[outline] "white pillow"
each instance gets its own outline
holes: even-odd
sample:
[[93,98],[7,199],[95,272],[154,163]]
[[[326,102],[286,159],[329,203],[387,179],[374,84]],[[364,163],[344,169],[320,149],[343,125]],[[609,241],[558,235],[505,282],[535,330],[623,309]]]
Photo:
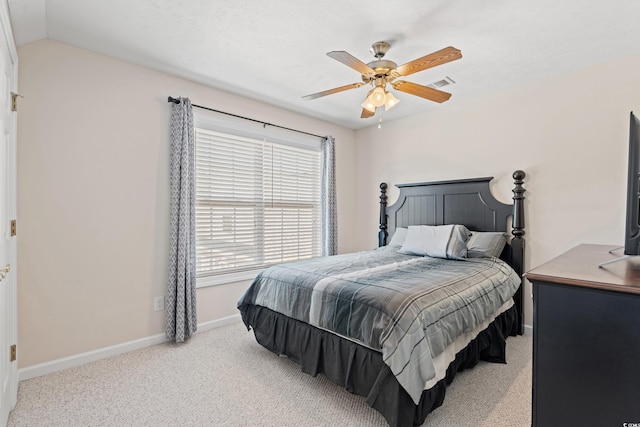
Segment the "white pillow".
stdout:
[[409,226],[404,244],[398,252],[404,254],[426,256],[439,258],[458,259],[465,259],[467,255],[466,241],[469,239],[470,233],[464,226],[459,225],[426,226]]
[[388,246],[402,246],[404,243],[406,238],[407,232],[407,228],[399,227],[397,227],[389,243],[388,242]]

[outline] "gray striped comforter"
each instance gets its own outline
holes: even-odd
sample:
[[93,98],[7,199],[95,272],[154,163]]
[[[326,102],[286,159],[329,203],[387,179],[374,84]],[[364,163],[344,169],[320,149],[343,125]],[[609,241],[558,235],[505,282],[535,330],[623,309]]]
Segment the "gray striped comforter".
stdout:
[[435,372],[432,359],[460,335],[475,328],[480,322],[495,312],[514,295],[520,283],[519,276],[504,262],[495,258],[472,258],[463,261],[397,254],[397,247],[385,247],[376,250],[321,258],[274,266],[260,273],[240,300],[238,306],[249,304],[258,305],[343,336],[382,353],[383,360],[389,366],[399,382],[417,404],[427,381],[434,377]]

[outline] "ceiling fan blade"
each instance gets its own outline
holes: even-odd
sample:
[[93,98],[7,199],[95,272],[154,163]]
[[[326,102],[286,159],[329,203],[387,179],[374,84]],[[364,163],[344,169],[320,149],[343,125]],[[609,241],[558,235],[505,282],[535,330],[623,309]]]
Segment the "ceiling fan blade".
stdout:
[[452,95],[449,93],[411,82],[403,81],[397,81],[392,83],[393,88],[399,91],[410,94],[418,96],[436,102],[441,103],[448,100]]
[[360,82],[359,83],[355,83],[331,89],[309,95],[303,96],[303,99],[307,99],[309,100],[314,99],[328,95],[344,91],[351,89],[358,88],[364,85],[366,83]]
[[361,118],[367,118],[371,117],[375,115],[375,111],[373,112],[370,111],[365,108],[364,107],[361,114]]
[[450,46],[404,64],[396,68],[393,73],[396,76],[406,76],[433,67],[462,58],[461,51],[455,48]]
[[346,65],[362,74],[369,75],[374,75],[375,71],[366,64],[345,51],[334,51],[327,53],[328,56]]

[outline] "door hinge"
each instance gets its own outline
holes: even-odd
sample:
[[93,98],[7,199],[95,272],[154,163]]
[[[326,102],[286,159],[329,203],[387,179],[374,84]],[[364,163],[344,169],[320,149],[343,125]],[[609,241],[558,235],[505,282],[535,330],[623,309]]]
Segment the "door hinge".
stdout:
[[17,225],[16,220],[12,220],[10,224],[10,235],[12,236],[16,236],[17,232]]
[[17,349],[15,344],[10,347],[10,361],[12,362],[16,360],[17,356]]
[[13,92],[11,92],[12,101],[11,106],[11,111],[17,111],[17,98],[19,97],[23,97],[23,96]]

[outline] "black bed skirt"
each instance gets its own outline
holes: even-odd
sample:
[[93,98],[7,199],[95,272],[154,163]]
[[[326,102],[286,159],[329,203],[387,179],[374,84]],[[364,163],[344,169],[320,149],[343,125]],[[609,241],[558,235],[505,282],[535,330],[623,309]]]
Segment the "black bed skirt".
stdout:
[[517,315],[515,306],[500,315],[466,347],[456,355],[455,359],[449,366],[445,378],[430,389],[423,391],[420,402],[417,406],[381,359],[381,353],[362,346],[323,330],[260,306],[244,305],[239,307],[245,326],[253,329],[257,342],[274,353],[286,356],[300,365],[303,372],[315,376],[320,373],[324,374],[329,380],[351,392],[365,397],[368,404],[381,413],[391,427],[404,427],[422,425],[428,413],[443,404],[447,384],[451,383],[457,372],[475,366],[479,360],[502,363],[506,363],[505,353],[506,337],[517,334]]

